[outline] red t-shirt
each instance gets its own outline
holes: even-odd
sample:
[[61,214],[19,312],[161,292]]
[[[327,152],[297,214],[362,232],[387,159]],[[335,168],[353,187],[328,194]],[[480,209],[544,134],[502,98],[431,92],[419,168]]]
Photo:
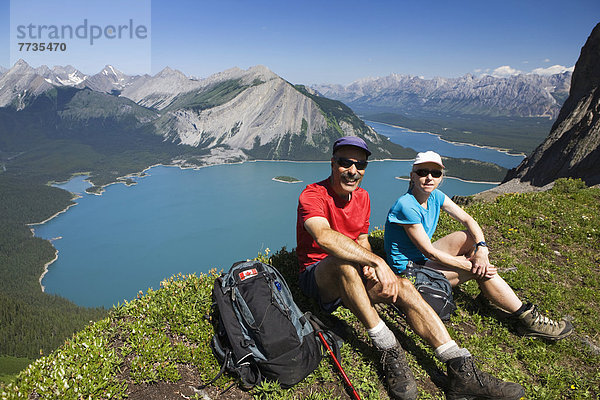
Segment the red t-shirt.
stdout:
[[353,192],[350,201],[342,200],[331,188],[329,177],[321,182],[310,184],[304,189],[299,198],[297,217],[297,253],[301,273],[309,266],[325,258],[328,254],[322,249],[318,245],[304,227],[305,221],[312,217],[319,216],[327,219],[332,229],[345,235],[353,240],[357,239],[359,235],[368,233],[370,213],[370,199],[366,190],[359,188]]

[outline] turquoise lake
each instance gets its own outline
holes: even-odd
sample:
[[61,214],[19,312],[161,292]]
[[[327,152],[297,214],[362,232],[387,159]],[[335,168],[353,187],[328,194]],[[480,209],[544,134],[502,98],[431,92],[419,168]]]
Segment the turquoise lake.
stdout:
[[[185,274],[207,272],[210,268],[228,269],[234,262],[251,258],[268,248],[273,252],[285,246],[290,249],[295,247],[296,208],[298,196],[307,184],[327,178],[330,171],[329,162],[280,162],[259,161],[237,164],[212,166],[196,170],[159,166],[148,169],[147,176],[136,178],[137,184],[129,187],[122,184],[109,185],[101,196],[83,193],[88,184],[79,176],[60,186],[81,196],[76,205],[45,224],[32,226],[36,235],[50,240],[59,252],[57,261],[50,265],[42,281],[47,293],[58,294],[84,306],[110,306],[136,297],[139,290],[159,289],[160,281],[180,272]],[[362,186],[370,193],[372,206],[371,227],[383,227],[386,214],[395,199],[406,191],[407,181],[395,178],[409,173],[412,161],[374,161],[369,164]],[[491,188],[494,184],[465,182],[447,177],[439,188],[449,195],[469,195]],[[294,184],[272,181],[278,175],[294,176],[304,182]],[[477,148],[469,149],[469,158],[477,158]],[[436,136],[420,133],[433,141]],[[519,163],[522,158],[513,159],[513,166]],[[482,153],[480,160],[490,156]],[[508,156],[496,151],[502,157]]]
[[432,150],[444,156],[459,158],[470,158],[483,161],[491,162],[509,169],[518,165],[524,159],[523,155],[516,154],[512,154],[494,149],[477,146],[469,144],[448,142],[443,140],[438,136],[425,132],[417,132],[406,129],[372,121],[365,121],[380,134],[386,136],[393,142],[420,152],[423,151]]

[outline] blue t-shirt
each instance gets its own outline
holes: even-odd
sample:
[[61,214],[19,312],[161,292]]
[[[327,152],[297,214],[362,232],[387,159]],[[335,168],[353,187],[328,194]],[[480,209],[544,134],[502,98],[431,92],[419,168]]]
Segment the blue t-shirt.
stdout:
[[384,236],[384,245],[388,264],[396,273],[400,273],[404,271],[409,260],[419,264],[423,264],[426,258],[420,250],[415,246],[406,233],[403,224],[421,224],[429,237],[431,239],[436,229],[440,215],[440,211],[445,199],[446,195],[436,188],[427,199],[427,209],[423,208],[417,201],[410,191],[399,198],[391,208],[388,213],[386,220]]

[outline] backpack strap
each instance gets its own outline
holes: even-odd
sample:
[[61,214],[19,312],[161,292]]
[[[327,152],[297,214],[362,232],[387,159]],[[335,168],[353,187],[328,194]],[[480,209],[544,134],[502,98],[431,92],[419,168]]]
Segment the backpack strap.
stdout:
[[[311,313],[308,312],[303,315],[311,324],[314,330],[314,334],[318,339],[318,332],[322,333],[323,336],[332,350],[333,350],[334,355],[337,359],[341,359],[341,355],[340,348],[343,342],[342,338],[333,332],[327,329],[327,326],[319,319]],[[319,343],[321,341],[317,340]]]
[[220,370],[215,377],[208,382],[202,385],[198,386],[198,389],[201,390],[212,384],[225,372],[227,365],[231,359],[231,350],[224,348],[221,344],[216,334],[215,336],[214,334],[211,344],[214,351],[220,353],[218,357],[223,359],[222,364]]
[[[260,383],[263,377],[257,365],[250,361],[244,361],[244,358],[251,356],[250,352],[237,363],[232,359],[232,350],[222,345],[217,333],[215,334],[211,341],[211,347],[217,359],[223,359],[220,371],[210,381],[197,387],[201,390],[212,384],[223,375],[226,370],[237,370],[243,388],[249,389]],[[242,373],[242,370],[247,370],[249,373]]]

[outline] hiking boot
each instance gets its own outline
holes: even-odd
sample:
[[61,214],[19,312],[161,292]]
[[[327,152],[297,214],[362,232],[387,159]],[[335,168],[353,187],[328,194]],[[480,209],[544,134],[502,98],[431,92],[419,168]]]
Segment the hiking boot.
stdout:
[[398,343],[394,348],[381,351],[381,361],[386,382],[390,396],[395,399],[408,400],[416,400],[418,395],[417,385],[412,372],[407,362],[404,351]]
[[449,360],[447,363],[449,381],[446,396],[447,400],[495,399],[513,400],[517,400],[523,397],[525,393],[523,388],[519,384],[510,382],[505,382],[485,372],[478,370],[474,363],[473,357],[460,357]]
[[518,333],[526,337],[537,337],[552,340],[559,340],[568,336],[573,332],[573,326],[569,321],[563,320],[557,322],[541,314],[537,309],[537,307],[532,305],[532,306],[520,315],[516,317],[518,324],[517,329]]

